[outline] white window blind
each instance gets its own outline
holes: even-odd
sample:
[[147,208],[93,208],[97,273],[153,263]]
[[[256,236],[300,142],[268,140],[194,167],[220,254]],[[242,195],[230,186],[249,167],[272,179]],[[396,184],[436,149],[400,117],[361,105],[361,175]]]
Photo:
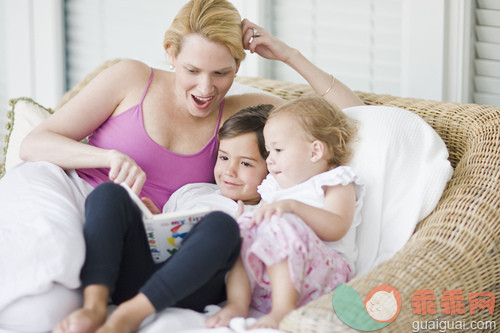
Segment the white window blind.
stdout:
[[[71,87],[77,83],[95,68],[105,61],[114,58],[132,58],[144,61],[154,66],[165,66],[167,62],[166,56],[163,46],[163,36],[177,13],[187,1],[182,0],[65,0],[66,20],[66,45],[68,87]],[[260,10],[261,1],[232,0],[232,2],[239,11],[242,16],[255,20]],[[242,75],[257,75],[257,55],[249,55],[238,71]]]
[[496,0],[478,0],[476,11],[476,29],[475,33],[476,39],[475,45],[476,49],[475,67],[474,84],[475,82],[474,95],[474,102],[480,104],[487,104],[500,106],[500,1]]
[[71,87],[79,82],[96,67],[107,60],[115,58],[131,58],[143,60],[153,65],[165,65],[166,58],[163,46],[163,35],[169,26],[173,18],[184,3],[183,1],[173,0],[147,0],[143,1],[131,0],[65,0],[66,24],[67,86]]
[[[323,69],[332,73],[353,89],[381,93],[400,95],[401,89],[402,0],[308,0],[304,1],[272,0],[270,20],[268,24],[275,35],[290,45],[298,49],[313,62]],[[274,78],[298,82],[303,81],[293,70],[282,64],[274,63],[269,65],[271,74]]]

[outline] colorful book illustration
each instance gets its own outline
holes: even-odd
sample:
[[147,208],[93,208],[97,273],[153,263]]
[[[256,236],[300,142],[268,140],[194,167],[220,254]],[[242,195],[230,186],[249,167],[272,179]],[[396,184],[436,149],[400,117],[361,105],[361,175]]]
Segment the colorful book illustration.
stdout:
[[142,212],[144,225],[152,256],[155,263],[160,263],[166,260],[179,249],[181,242],[194,225],[202,219],[207,214],[211,211],[210,207],[206,206],[190,210],[163,213],[159,214],[153,214],[136,194],[124,183],[120,184],[127,190],[130,196]]

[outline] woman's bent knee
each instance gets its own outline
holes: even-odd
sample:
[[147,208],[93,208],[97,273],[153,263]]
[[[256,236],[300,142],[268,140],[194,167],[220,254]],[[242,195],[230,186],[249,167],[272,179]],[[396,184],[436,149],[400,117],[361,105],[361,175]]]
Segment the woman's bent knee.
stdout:
[[227,214],[223,212],[219,211],[215,211],[206,215],[202,221],[201,227],[205,228],[205,232],[212,233],[214,237],[226,239],[239,238],[239,228],[234,218]]
[[213,252],[228,253],[239,252],[241,245],[241,240],[238,226],[235,220],[229,215],[220,211],[216,211],[208,214],[199,222],[197,223],[189,233],[183,243],[190,239],[197,243],[202,242],[215,251]]
[[124,188],[118,184],[113,183],[109,182],[105,182],[100,184],[89,194],[87,198],[87,202],[91,201],[102,202],[107,202],[111,203],[114,202],[119,201],[128,196],[128,194]]

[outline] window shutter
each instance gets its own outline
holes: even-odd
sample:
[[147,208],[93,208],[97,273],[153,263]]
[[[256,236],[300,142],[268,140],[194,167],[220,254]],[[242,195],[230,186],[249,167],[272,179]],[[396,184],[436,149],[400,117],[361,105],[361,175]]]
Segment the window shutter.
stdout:
[[[399,95],[401,79],[402,0],[311,0],[305,1],[271,0],[272,21],[268,23],[273,33],[288,44],[298,49],[308,58],[324,70],[332,73],[353,89],[358,90]],[[270,65],[272,78],[300,82],[304,80],[285,64],[274,63]]]
[[67,65],[67,84],[70,88],[79,82],[96,67],[107,60],[115,58],[131,58],[143,60],[153,65],[165,65],[166,57],[163,47],[163,34],[168,28],[173,18],[184,3],[183,1],[171,0],[151,0],[139,2],[135,0],[65,0],[66,15]]
[[476,40],[475,44],[476,50],[474,84],[475,82],[474,97],[474,102],[480,104],[487,104],[500,106],[500,1],[496,0],[478,0],[476,11],[476,27],[475,25]]

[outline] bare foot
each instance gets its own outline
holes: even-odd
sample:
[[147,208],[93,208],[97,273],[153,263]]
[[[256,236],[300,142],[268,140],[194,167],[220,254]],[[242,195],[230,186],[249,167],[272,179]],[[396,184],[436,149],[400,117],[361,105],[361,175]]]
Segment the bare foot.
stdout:
[[278,329],[279,323],[284,317],[287,313],[288,312],[275,312],[271,311],[270,313],[258,319],[256,323],[252,325],[248,328],[249,330],[254,329],[263,328],[267,328]]
[[111,314],[106,321],[103,326],[98,329],[95,333],[129,333],[136,332],[139,328],[144,319],[155,312],[155,309],[147,297],[144,294],[140,293],[131,299],[119,305]]
[[105,321],[107,312],[106,309],[102,310],[96,309],[92,309],[82,308],[77,310],[72,313],[61,322],[57,324],[52,333],[94,333]]
[[241,317],[246,317],[248,313],[248,307],[243,306],[238,304],[229,303],[222,308],[222,309],[212,316],[206,320],[205,326],[209,328],[228,327],[229,323],[232,318]]
[[95,332],[97,333],[129,333],[136,332],[138,328],[137,325],[132,325],[124,320],[120,321],[110,322],[109,321],[107,322],[101,327]]
[[121,316],[114,315],[116,316],[110,316],[106,322],[95,332],[98,333],[132,333],[137,331],[141,322],[136,320],[129,317],[125,317]]

